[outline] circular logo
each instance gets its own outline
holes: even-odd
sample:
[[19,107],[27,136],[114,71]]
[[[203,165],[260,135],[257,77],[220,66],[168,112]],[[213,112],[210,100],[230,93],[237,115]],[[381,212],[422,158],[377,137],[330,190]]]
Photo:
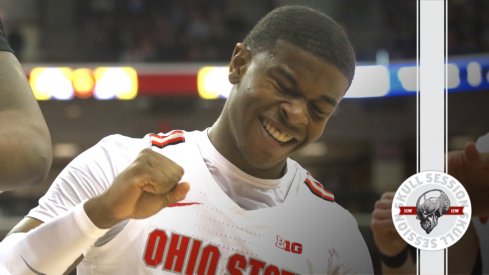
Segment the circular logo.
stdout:
[[453,177],[445,173],[437,171],[423,171],[412,176],[405,180],[397,190],[393,199],[392,210],[392,217],[396,230],[403,239],[412,246],[424,250],[438,250],[447,248],[454,244],[463,236],[470,224],[472,211],[469,196],[462,184]]

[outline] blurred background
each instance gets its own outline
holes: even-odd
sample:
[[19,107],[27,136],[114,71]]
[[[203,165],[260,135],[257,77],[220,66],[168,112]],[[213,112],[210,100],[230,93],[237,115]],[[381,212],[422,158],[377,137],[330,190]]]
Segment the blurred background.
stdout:
[[[416,55],[416,1],[396,0],[318,0],[312,1],[264,0],[231,1],[219,0],[197,1],[157,0],[0,0],[0,15],[6,28],[9,40],[23,65],[51,131],[54,154],[52,170],[47,180],[39,187],[0,194],[0,233],[1,237],[31,209],[63,167],[77,155],[108,135],[116,133],[140,138],[148,133],[165,132],[173,129],[200,130],[210,127],[220,112],[225,100],[215,90],[227,88],[211,86],[217,77],[226,77],[222,73],[236,43],[241,41],[257,20],[275,7],[286,4],[303,4],[323,10],[335,19],[345,28],[356,50],[358,65],[365,68],[365,73],[357,73],[360,93],[343,100],[321,139],[293,156],[336,196],[336,200],[355,215],[376,260],[376,255],[369,230],[370,216],[375,201],[383,192],[396,189],[403,180],[416,172],[416,82],[415,75]],[[449,92],[448,101],[448,149],[460,149],[468,141],[488,132],[489,65],[489,0],[448,0],[448,15]],[[381,68],[382,77],[376,78],[376,69]]]

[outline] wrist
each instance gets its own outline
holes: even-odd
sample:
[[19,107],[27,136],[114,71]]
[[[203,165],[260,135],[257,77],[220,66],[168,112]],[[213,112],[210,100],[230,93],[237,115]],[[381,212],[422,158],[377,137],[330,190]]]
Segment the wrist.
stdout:
[[388,256],[380,252],[380,258],[382,263],[391,268],[397,268],[401,266],[405,263],[408,258],[409,252],[409,246],[407,246],[397,254],[392,256]]
[[117,218],[110,215],[110,210],[107,210],[108,208],[104,206],[104,200],[100,197],[95,197],[85,202],[84,207],[85,212],[94,225],[95,225],[99,228],[104,229],[110,228],[118,223],[123,220]]

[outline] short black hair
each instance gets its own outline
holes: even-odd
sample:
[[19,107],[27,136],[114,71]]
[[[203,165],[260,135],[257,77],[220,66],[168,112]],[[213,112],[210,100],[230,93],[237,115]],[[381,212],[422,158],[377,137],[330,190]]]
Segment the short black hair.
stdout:
[[278,40],[283,40],[301,48],[310,53],[321,58],[335,66],[344,74],[351,84],[355,70],[355,54],[352,45],[343,29],[329,16],[317,10],[303,6],[293,5],[291,6],[285,6],[274,9],[260,20],[245,38],[243,42],[252,53],[264,51],[272,51],[275,45]]

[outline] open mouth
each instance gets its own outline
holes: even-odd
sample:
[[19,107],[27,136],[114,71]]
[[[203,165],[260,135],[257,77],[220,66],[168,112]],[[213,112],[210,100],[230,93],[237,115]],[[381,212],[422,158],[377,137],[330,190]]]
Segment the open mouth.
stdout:
[[263,119],[262,124],[264,128],[271,137],[280,143],[286,143],[292,140],[293,140],[293,136],[290,135],[281,131],[277,128],[272,125],[272,124],[265,120],[264,121]]

